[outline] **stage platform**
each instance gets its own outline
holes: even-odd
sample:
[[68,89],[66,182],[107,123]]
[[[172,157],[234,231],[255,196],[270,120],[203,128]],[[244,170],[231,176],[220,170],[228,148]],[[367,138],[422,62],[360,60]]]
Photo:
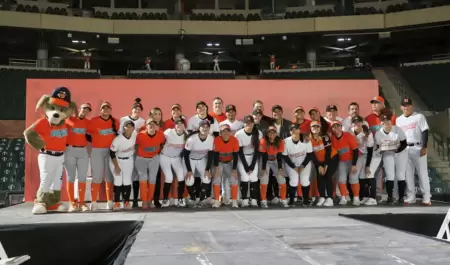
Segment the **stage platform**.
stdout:
[[[373,207],[306,208],[301,207],[286,209],[240,209],[232,210],[228,208],[212,209],[156,209],[146,212],[135,210],[124,212],[108,212],[51,214],[36,216],[30,215],[31,203],[0,209],[0,224],[4,225],[87,222],[114,221],[144,221],[142,226],[124,264],[131,265],[153,264],[158,265],[291,265],[329,265],[333,264],[356,265],[404,264],[409,265],[450,264],[450,244],[422,236],[341,216],[356,214],[438,214],[444,216],[449,208],[449,204],[429,207],[418,206],[398,207],[377,206]],[[108,234],[115,231],[103,231]]]

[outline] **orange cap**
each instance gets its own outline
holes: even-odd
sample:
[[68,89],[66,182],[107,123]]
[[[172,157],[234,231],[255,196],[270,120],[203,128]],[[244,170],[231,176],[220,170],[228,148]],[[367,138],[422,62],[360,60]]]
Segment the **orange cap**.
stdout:
[[321,126],[320,122],[316,121],[312,121],[310,124],[310,127],[317,126],[321,127]]
[[108,106],[110,108],[112,108],[110,103],[108,102],[103,102],[101,105],[101,109],[103,109],[103,107]]
[[300,110],[304,112],[304,108],[302,106],[298,106],[294,109],[294,113],[295,113]]
[[384,106],[385,102],[384,98],[380,96],[377,96],[373,98],[370,102],[372,104],[376,102],[382,103]]
[[336,121],[331,122],[331,127],[332,127],[337,124],[339,125],[343,125],[342,124],[341,122],[336,120]]

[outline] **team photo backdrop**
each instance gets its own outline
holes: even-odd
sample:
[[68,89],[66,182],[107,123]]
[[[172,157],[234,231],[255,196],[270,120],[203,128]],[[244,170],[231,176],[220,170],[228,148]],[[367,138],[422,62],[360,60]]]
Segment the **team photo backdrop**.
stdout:
[[[202,100],[208,104],[211,112],[213,97],[222,97],[225,105],[232,104],[236,106],[238,119],[252,112],[252,103],[259,98],[264,104],[264,114],[271,116],[271,106],[278,104],[283,106],[285,118],[292,119],[292,111],[296,106],[301,105],[307,110],[314,107],[319,108],[324,115],[327,104],[333,104],[337,106],[341,117],[347,117],[347,105],[354,101],[359,103],[361,115],[366,116],[371,112],[370,99],[378,95],[378,80],[372,80],[104,80],[100,79],[88,80],[28,79],[27,83],[26,98],[26,126],[28,127],[43,115],[42,111],[35,111],[36,104],[43,94],[49,95],[55,87],[64,86],[70,89],[73,101],[79,106],[85,102],[91,103],[93,108],[89,118],[99,115],[101,101],[109,101],[112,105],[112,115],[117,118],[130,115],[133,102],[136,97],[141,98],[144,109],[141,116],[146,119],[152,107],[160,107],[163,111],[163,120],[171,117],[170,109],[173,104],[177,103],[181,105],[183,114],[187,117],[194,115],[196,102]],[[27,144],[25,160],[25,201],[33,201],[39,185],[39,173],[37,161],[37,151],[33,150]],[[63,200],[65,200],[65,192],[63,192]],[[66,189],[63,181],[63,191]],[[100,194],[102,200],[105,194]]]

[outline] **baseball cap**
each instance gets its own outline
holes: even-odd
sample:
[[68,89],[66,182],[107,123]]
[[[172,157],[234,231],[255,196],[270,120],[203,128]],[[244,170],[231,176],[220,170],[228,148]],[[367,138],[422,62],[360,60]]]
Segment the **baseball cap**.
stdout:
[[383,114],[380,116],[380,120],[383,121],[390,121],[392,118],[393,117],[389,114]]
[[312,107],[314,108],[310,109],[308,113],[311,114],[312,111],[316,111],[320,113],[320,110],[316,107]]
[[248,115],[244,117],[243,122],[246,123],[254,123],[254,119],[253,116],[249,115]]
[[146,120],[146,123],[147,125],[151,123],[157,124],[156,120],[152,118],[150,118]]
[[180,104],[174,104],[173,106],[172,104],[171,110],[172,110],[176,108],[178,108],[181,112],[182,109]]
[[269,126],[267,130],[267,132],[271,131],[275,131],[273,132],[277,133],[277,128],[274,126]]
[[301,110],[302,111],[304,112],[304,108],[302,106],[298,106],[294,109],[294,113],[296,113],[296,112]]
[[235,105],[230,105],[232,104],[228,105],[227,105],[225,109],[225,112],[232,111],[236,111],[236,109]]
[[128,125],[132,125],[132,127],[135,127],[135,125],[133,121],[129,120],[128,120],[124,122],[123,127],[128,127]]
[[339,121],[334,121],[332,123],[331,121],[331,126],[332,128],[335,124],[336,125],[342,126],[342,123]]
[[255,109],[252,113],[252,115],[263,115],[263,112],[259,109]]
[[338,111],[336,110],[338,110],[336,105],[331,104],[326,107],[326,112],[328,112],[332,110]]
[[321,127],[321,126],[320,122],[316,121],[312,121],[310,124],[310,127],[312,127],[316,126]]
[[210,122],[206,119],[201,121],[200,120],[199,127],[201,127],[205,125],[207,125],[209,127],[210,126]]
[[196,108],[200,107],[198,106],[201,105],[207,106],[205,102],[203,101],[198,101],[196,104]]
[[92,108],[90,103],[83,103],[82,105],[81,103],[80,109],[87,108],[88,108],[91,112]]
[[102,109],[107,106],[107,107],[112,108],[110,103],[108,102],[103,102],[101,105],[101,109]]
[[278,110],[283,111],[283,110],[282,106],[278,105],[274,105],[272,108],[272,112],[273,112],[278,109]]
[[224,131],[227,130],[231,131],[231,129],[230,125],[226,124],[222,124],[220,127],[220,131]]
[[380,96],[377,96],[373,98],[370,102],[371,104],[375,103],[379,102],[377,103],[382,103],[384,106],[385,102],[384,98]]
[[294,129],[298,129],[301,127],[299,125],[294,123],[295,124],[291,124],[289,127],[289,129],[290,131]]
[[351,122],[354,123],[359,122],[363,122],[363,118],[361,116],[357,115],[357,116],[352,117]]
[[174,120],[174,123],[177,124],[183,124],[184,125],[185,124],[185,120],[182,118],[178,118]]
[[401,102],[401,106],[413,105],[412,104],[412,99],[407,97],[403,98]]

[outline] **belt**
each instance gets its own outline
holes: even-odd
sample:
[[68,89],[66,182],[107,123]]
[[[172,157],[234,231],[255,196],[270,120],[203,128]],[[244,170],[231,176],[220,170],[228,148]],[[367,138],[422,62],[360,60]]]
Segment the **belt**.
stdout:
[[189,158],[192,160],[196,160],[196,161],[205,159],[203,158],[195,159],[193,158]]
[[275,159],[268,159],[268,161],[276,161],[276,157]]
[[226,164],[232,162],[232,160],[228,160],[230,161],[220,161],[220,163]]
[[79,148],[83,148],[86,146],[80,146],[70,145],[65,145],[68,147]]
[[139,156],[140,158],[147,159],[151,159],[155,158],[155,156],[149,157],[145,157]]
[[123,160],[127,160],[131,158],[129,157],[117,157],[117,159]]
[[413,147],[411,146],[421,146],[421,143],[407,143],[407,146]]
[[251,154],[243,154],[246,156],[250,156],[255,154],[253,153]]
[[61,156],[65,153],[60,151],[55,151],[45,150],[43,149],[39,151],[41,152],[39,153],[44,154],[57,157]]

